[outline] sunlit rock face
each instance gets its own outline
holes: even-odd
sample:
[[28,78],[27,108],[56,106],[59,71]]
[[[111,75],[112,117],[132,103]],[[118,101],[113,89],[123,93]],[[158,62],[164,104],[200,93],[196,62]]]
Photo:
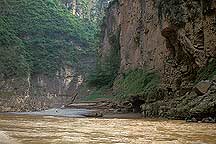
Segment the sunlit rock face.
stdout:
[[1,81],[1,105],[0,110],[3,111],[19,111],[38,110],[50,107],[56,106],[60,106],[70,101],[74,94],[77,88],[76,86],[78,82],[78,79],[77,72],[73,71],[73,68],[70,66],[66,66],[63,68],[58,72],[57,72],[55,76],[49,76],[40,74],[27,77],[27,78],[7,80],[8,81]]
[[160,25],[158,21],[157,10],[154,5],[154,1],[135,1],[137,2],[132,1],[128,1],[120,0],[121,5],[120,7],[121,15],[120,13],[121,25],[121,36],[120,40],[121,46],[121,70],[124,71],[132,68],[133,69],[140,67],[149,66],[150,68],[163,69],[163,63],[166,53],[165,40],[161,34]]
[[3,80],[0,83],[1,87],[0,96],[0,112],[17,111],[37,111],[45,109],[52,107],[60,107],[63,105],[69,104],[73,101],[74,97],[78,95],[80,88],[84,81],[86,75],[86,71],[90,71],[88,68],[90,64],[92,69],[94,66],[95,60],[89,57],[86,57],[80,60],[82,64],[83,62],[84,68],[76,65],[66,65],[62,68],[54,75],[51,76],[42,74],[34,74],[34,75],[22,78]]
[[[173,89],[178,89],[180,85],[189,80],[197,69],[206,65],[209,59],[215,57],[216,40],[215,29],[215,1],[203,2],[205,1],[189,1],[185,2],[181,1],[175,3],[175,0],[169,2],[162,0],[140,0],[136,1],[132,0],[118,0],[110,6],[110,7],[107,11],[107,16],[103,30],[104,34],[100,51],[102,58],[107,55],[111,48],[110,35],[120,30],[120,41],[121,61],[120,72],[124,72],[130,69],[142,68],[146,67],[155,70],[159,72],[161,76],[162,84]],[[168,11],[171,6],[171,15]]]
[[[202,0],[198,1],[192,0],[187,1],[179,0],[173,0],[169,1],[165,0],[117,0],[111,4],[107,11],[104,27],[103,28],[104,34],[100,50],[102,60],[112,48],[110,41],[110,34],[120,32],[120,39],[119,37],[121,63],[119,71],[120,74],[132,69],[137,69],[137,68],[154,70],[159,73],[161,80],[160,86],[165,93],[165,98],[168,99],[183,96],[191,92],[195,81],[199,80],[198,71],[211,63],[216,57],[216,27],[215,23],[216,11],[216,1],[212,0],[206,1]],[[154,105],[148,105],[149,109]],[[174,99],[173,105],[175,105],[175,101]],[[197,106],[199,103],[197,100]],[[161,104],[155,104],[158,106]]]

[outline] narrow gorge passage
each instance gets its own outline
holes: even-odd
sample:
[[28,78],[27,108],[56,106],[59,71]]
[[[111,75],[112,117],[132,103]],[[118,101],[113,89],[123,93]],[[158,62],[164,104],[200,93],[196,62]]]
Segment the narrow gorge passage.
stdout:
[[216,0],[0,0],[0,144],[216,144],[216,4]]

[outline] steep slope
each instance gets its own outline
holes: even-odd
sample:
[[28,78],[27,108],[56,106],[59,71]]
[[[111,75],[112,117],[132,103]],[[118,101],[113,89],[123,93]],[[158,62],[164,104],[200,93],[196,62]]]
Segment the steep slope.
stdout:
[[[0,2],[0,81],[0,93],[1,99],[0,103],[2,111],[10,111],[38,109],[53,105],[60,105],[72,99],[85,74],[91,66],[88,64],[94,64],[94,58],[90,58],[94,53],[94,47],[97,40],[95,39],[96,29],[88,20],[86,22],[78,17],[72,16],[68,10],[64,9],[60,2],[57,0],[15,0],[4,0]],[[80,67],[82,62],[85,67]]]
[[[109,6],[103,28],[103,37],[100,52],[100,62],[106,63],[106,57],[112,57],[110,52],[114,49],[120,49],[119,60],[120,58],[120,66],[112,88],[117,97],[130,98],[134,103],[134,107],[138,108],[142,105],[142,109],[144,116],[158,116],[182,118],[189,116],[200,117],[215,116],[216,97],[215,88],[215,84],[212,79],[216,73],[215,69],[216,35],[216,27],[215,23],[216,11],[216,0],[202,1],[191,0],[187,1],[179,0],[115,0]],[[201,94],[197,90],[197,83],[203,80],[210,80],[202,83],[208,83],[201,88],[207,86],[208,90]],[[115,34],[119,36],[118,41],[120,47],[113,46],[112,37]],[[158,75],[160,78],[160,83],[157,79]]]

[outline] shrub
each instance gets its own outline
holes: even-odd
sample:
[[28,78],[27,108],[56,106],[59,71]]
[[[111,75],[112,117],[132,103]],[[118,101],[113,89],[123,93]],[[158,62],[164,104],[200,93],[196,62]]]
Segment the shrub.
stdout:
[[211,59],[209,63],[204,67],[199,70],[198,69],[197,76],[195,82],[196,83],[197,83],[202,80],[212,79],[214,75],[215,77],[216,73],[216,59]]
[[159,76],[156,72],[148,71],[140,69],[136,69],[138,70],[133,70],[123,74],[122,78],[119,79],[115,81],[114,87],[116,90],[117,97],[126,98],[133,95],[139,95],[143,97],[144,98],[151,96],[155,94],[159,86],[160,80]]

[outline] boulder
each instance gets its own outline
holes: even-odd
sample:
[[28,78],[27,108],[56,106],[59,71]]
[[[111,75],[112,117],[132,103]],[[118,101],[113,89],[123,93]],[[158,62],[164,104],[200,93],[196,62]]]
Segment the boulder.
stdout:
[[199,121],[195,118],[193,117],[191,118],[186,118],[186,122],[195,122],[195,123]]
[[198,95],[203,95],[208,92],[209,89],[211,85],[211,82],[208,80],[204,81],[202,81],[195,85],[194,90],[197,94]]
[[214,118],[210,117],[206,118],[203,118],[202,121],[204,123],[215,123],[216,121]]
[[103,117],[103,113],[99,111],[94,111],[86,114],[82,114],[83,116],[88,117],[98,118],[99,117]]

